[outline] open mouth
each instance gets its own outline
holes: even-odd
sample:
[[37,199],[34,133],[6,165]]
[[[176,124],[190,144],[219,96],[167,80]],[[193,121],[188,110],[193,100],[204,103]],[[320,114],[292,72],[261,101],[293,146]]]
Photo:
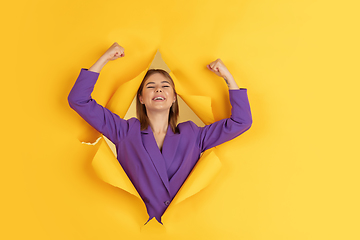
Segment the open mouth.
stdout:
[[156,97],[151,100],[158,101],[162,101],[166,99],[162,97]]

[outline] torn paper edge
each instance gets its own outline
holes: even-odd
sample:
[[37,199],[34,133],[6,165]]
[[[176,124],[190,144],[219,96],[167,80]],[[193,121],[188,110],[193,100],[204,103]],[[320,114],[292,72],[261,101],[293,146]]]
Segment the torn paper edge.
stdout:
[[102,137],[101,135],[94,143],[85,142],[81,142],[81,144],[92,145],[96,145]]

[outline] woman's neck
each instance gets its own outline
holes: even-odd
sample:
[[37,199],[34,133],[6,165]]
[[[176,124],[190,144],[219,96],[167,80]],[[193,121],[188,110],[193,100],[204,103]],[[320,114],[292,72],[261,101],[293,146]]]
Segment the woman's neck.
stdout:
[[168,113],[164,112],[148,112],[147,115],[149,119],[150,125],[150,126],[152,129],[153,133],[160,134],[162,133],[166,133],[168,128],[168,117],[169,117]]

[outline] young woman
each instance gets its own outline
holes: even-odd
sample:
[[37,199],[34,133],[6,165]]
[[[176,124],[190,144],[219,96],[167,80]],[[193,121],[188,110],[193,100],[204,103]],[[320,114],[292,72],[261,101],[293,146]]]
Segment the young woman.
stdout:
[[197,162],[202,152],[232,139],[249,129],[252,123],[251,113],[247,95],[247,89],[239,88],[228,70],[220,59],[207,65],[208,69],[224,79],[229,88],[230,102],[232,106],[231,117],[199,128],[191,121],[184,122],[177,125],[178,109],[177,96],[174,84],[169,74],[162,70],[149,70],[145,76],[138,90],[137,97],[137,115],[139,119],[135,118],[125,120],[97,103],[90,97],[100,72],[107,62],[113,60],[124,57],[124,49],[118,43],[114,43],[99,59],[95,64],[88,69],[82,69],[68,97],[69,104],[81,117],[115,144],[117,152],[117,159],[137,190],[145,204],[150,219],[154,217],[161,223],[161,217]]

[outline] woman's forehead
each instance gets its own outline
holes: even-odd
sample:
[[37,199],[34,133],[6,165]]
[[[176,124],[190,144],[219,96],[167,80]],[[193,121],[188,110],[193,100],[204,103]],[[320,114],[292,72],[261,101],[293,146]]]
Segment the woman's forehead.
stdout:
[[169,83],[170,83],[169,79],[166,78],[163,74],[159,73],[155,73],[153,74],[146,79],[145,84],[145,85],[150,82],[159,83],[165,82],[165,81]]

